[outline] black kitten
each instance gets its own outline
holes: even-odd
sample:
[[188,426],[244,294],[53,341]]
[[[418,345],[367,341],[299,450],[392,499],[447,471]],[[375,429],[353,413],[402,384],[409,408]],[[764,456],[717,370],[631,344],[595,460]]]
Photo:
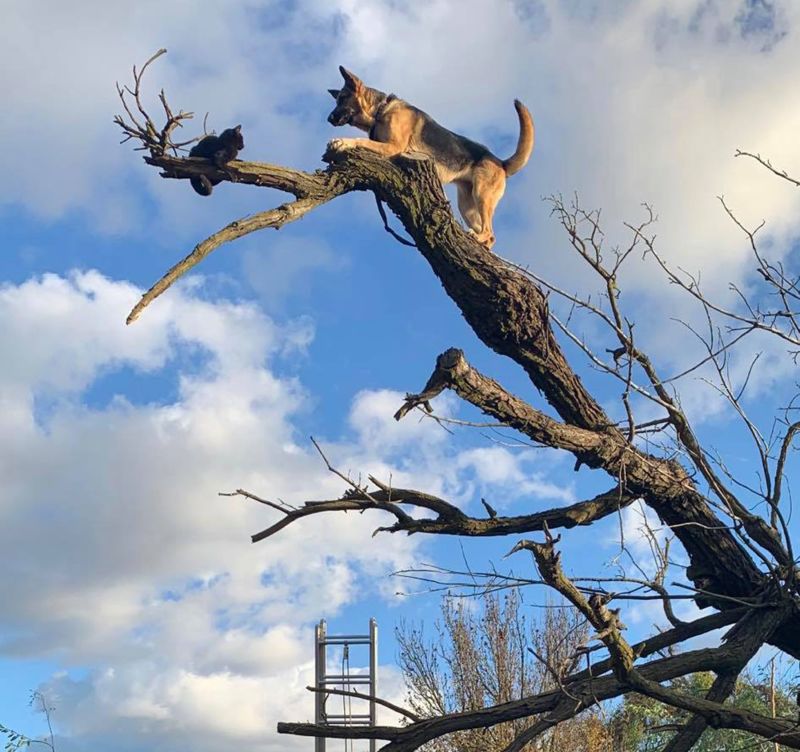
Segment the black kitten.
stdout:
[[[237,127],[224,130],[219,136],[209,135],[200,140],[189,152],[189,157],[200,157],[208,159],[218,168],[222,169],[226,163],[236,158],[240,150],[244,148],[244,143],[240,125],[235,126]],[[195,177],[191,177],[190,181],[193,188],[198,194],[205,196],[211,195],[213,186],[222,181],[217,178],[212,178],[202,175]]]

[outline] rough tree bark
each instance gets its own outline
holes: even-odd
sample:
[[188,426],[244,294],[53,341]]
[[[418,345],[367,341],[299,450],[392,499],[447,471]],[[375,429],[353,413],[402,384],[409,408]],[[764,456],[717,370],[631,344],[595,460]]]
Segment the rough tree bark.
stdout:
[[[278,731],[298,735],[383,739],[385,752],[409,751],[444,734],[534,715],[541,720],[507,748],[511,752],[551,726],[601,701],[633,690],[693,713],[696,719],[675,735],[671,749],[688,749],[706,724],[743,729],[800,750],[800,732],[794,720],[768,718],[724,705],[734,679],[758,648],[767,642],[800,659],[800,619],[795,561],[779,502],[786,455],[798,426],[787,426],[776,465],[768,451],[763,461],[768,479],[768,518],[757,515],[717,474],[685,415],[647,357],[633,341],[632,328],[618,309],[615,274],[626,253],[612,266],[604,265],[592,233],[582,238],[578,228],[580,219],[597,226],[594,216],[554,204],[574,246],[600,276],[608,290],[609,310],[600,313],[620,343],[605,368],[618,376],[627,365],[626,395],[635,387],[631,374],[639,373],[664,417],[659,421],[685,459],[644,451],[637,441],[633,418],[626,426],[613,422],[578,377],[555,335],[546,292],[532,277],[481,246],[457,223],[430,161],[413,154],[387,160],[365,149],[324,155],[328,168],[312,173],[256,162],[232,161],[223,172],[203,160],[179,158],[168,153],[175,119],[161,93],[168,124],[159,130],[140,108],[147,125],[138,129],[122,116],[117,122],[149,152],[144,159],[166,178],[184,180],[197,175],[288,192],[295,200],[234,222],[200,243],[147,292],[128,317],[129,324],[177,279],[220,245],[262,228],[280,228],[325,203],[352,191],[368,191],[389,207],[475,333],[487,347],[519,364],[557,418],[513,395],[494,380],[472,368],[463,352],[451,349],[439,355],[422,391],[409,395],[395,416],[398,420],[417,407],[431,411],[429,401],[446,389],[538,444],[571,453],[576,463],[608,475],[609,491],[572,506],[511,517],[473,518],[448,501],[421,491],[395,488],[373,477],[373,489],[349,480],[344,496],[290,508],[243,490],[234,492],[271,506],[282,517],[252,539],[257,542],[308,515],[353,509],[378,511],[394,519],[379,531],[474,536],[493,536],[542,531],[545,542],[523,541],[513,548],[531,550],[542,579],[574,604],[591,624],[608,655],[585,670],[561,677],[561,688],[490,708],[411,722],[407,726],[339,729],[292,723],[279,724]],[[563,574],[551,530],[591,524],[640,498],[679,539],[691,563],[687,573],[698,605],[719,611],[630,646],[619,631],[619,616],[606,605],[619,596],[612,590],[590,596]],[[738,316],[750,330],[772,331],[790,343],[799,342],[789,304],[783,317],[751,308]],[[735,624],[719,648],[692,650],[644,662],[649,654],[727,624]],[[661,683],[672,678],[710,669],[720,676],[705,699],[684,696]],[[791,301],[792,282],[757,256],[762,277]],[[645,223],[633,229],[635,241],[655,253]],[[666,600],[670,597],[662,582],[645,583]],[[730,313],[703,300],[705,307],[724,316]],[[434,513],[434,517],[414,517],[416,509]],[[134,93],[138,95],[142,69],[135,77]],[[692,296],[699,289],[683,281]]]

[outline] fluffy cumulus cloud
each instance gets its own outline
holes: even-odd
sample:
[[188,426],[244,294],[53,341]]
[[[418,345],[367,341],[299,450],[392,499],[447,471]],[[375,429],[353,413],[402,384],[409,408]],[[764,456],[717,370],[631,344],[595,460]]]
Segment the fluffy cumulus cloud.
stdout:
[[436,398],[435,411],[441,423],[414,411],[398,422],[391,416],[403,402],[403,394],[390,390],[364,390],[355,395],[349,419],[358,441],[345,451],[349,467],[373,467],[377,476],[397,487],[413,488],[437,494],[477,515],[485,514],[479,500],[482,495],[489,495],[497,508],[508,514],[518,514],[531,505],[556,506],[575,502],[573,490],[553,481],[553,476],[566,466],[556,452],[542,448],[538,449],[517,442],[511,431],[487,434],[473,427],[472,441],[464,441],[464,434],[452,431],[458,426],[447,421],[458,416],[458,400],[448,392]]
[[[324,471],[318,457],[296,443],[293,420],[307,408],[308,396],[295,377],[280,374],[311,340],[307,322],[276,324],[252,305],[199,300],[197,283],[175,289],[142,325],[126,328],[121,322],[140,291],[92,271],[64,277],[48,275],[0,288],[1,346],[9,364],[0,375],[0,470],[5,478],[0,521],[5,576],[0,586],[0,602],[15,605],[0,617],[0,649],[5,656],[48,658],[83,671],[56,675],[46,686],[68,733],[65,750],[111,743],[119,749],[174,749],[177,739],[206,751],[240,742],[264,750],[292,747],[292,742],[274,740],[274,723],[279,719],[308,717],[310,706],[303,689],[311,680],[311,623],[365,597],[389,595],[394,589],[384,575],[415,561],[416,540],[386,535],[379,545],[365,545],[378,521],[375,517],[344,515],[311,518],[264,544],[251,547],[247,537],[274,520],[274,513],[259,505],[215,494],[238,486],[293,501],[341,493],[342,482]],[[486,476],[483,459],[470,450],[450,447],[444,429],[432,420],[395,422],[391,416],[402,395],[381,390],[356,394],[350,413],[351,440],[325,442],[332,459],[349,468],[383,472],[389,477],[455,493],[455,500],[467,500],[476,487],[500,488],[506,483],[530,493],[541,481],[510,456],[493,457],[494,471]],[[388,694],[400,695],[396,677],[386,685]],[[453,399],[442,400],[444,415],[455,410]],[[437,468],[452,467],[440,481]]]
[[[271,518],[261,507],[215,495],[238,485],[296,499],[342,490],[325,475],[318,460],[296,445],[291,420],[303,407],[306,394],[294,378],[277,376],[274,368],[309,339],[304,327],[275,325],[252,306],[201,302],[188,290],[176,291],[144,326],[123,329],[124,312],[139,295],[136,289],[89,271],[65,278],[50,275],[0,290],[0,310],[4,323],[0,344],[9,364],[0,377],[0,436],[4,490],[0,513],[0,539],[5,563],[0,602],[15,606],[2,612],[0,646],[7,657],[49,656],[68,665],[97,666],[79,681],[67,675],[55,679],[50,688],[74,734],[88,739],[129,723],[152,732],[168,749],[172,732],[196,735],[199,748],[220,749],[223,737],[263,744],[278,716],[306,718],[308,703],[301,690],[309,680],[309,625],[323,613],[332,614],[365,590],[364,572],[372,578],[409,563],[414,548],[406,539],[390,538],[366,554],[372,520],[331,517],[288,530],[268,545],[250,546],[247,538]],[[143,382],[159,377],[167,381],[152,398],[136,395]]]
[[[537,124],[537,146],[529,167],[512,179],[498,213],[498,249],[573,290],[591,286],[540,196],[577,190],[585,207],[602,207],[609,246],[624,239],[623,220],[636,219],[645,200],[658,212],[658,246],[670,263],[703,272],[708,289],[725,299],[727,282],[745,280],[748,246],[715,197],[721,194],[747,227],[766,219],[764,247],[773,259],[786,259],[798,234],[798,195],[734,149],[759,151],[790,171],[800,164],[800,116],[794,73],[800,63],[800,6],[790,2],[691,0],[639,3],[449,0],[402,4],[389,0],[187,2],[144,0],[133,5],[45,0],[6,7],[0,29],[0,87],[5,93],[2,128],[7,179],[0,187],[0,207],[48,221],[79,216],[90,231],[136,234],[141,216],[154,234],[168,238],[247,210],[223,190],[199,220],[190,191],[171,190],[119,145],[110,119],[120,108],[112,85],[162,45],[171,50],[153,72],[153,87],[164,86],[174,105],[210,115],[210,128],[244,124],[248,157],[315,169],[331,129],[323,120],[339,62],[425,109],[446,125],[487,143],[502,157],[512,152],[517,133],[511,101],[518,96],[530,106]],[[385,535],[379,545],[365,545],[378,521],[365,515],[315,517],[287,529],[267,545],[249,546],[247,537],[274,519],[268,509],[215,494],[238,486],[295,501],[343,491],[294,431],[311,402],[290,361],[303,357],[313,335],[310,319],[278,324],[253,305],[204,301],[198,278],[162,297],[144,322],[125,330],[124,316],[141,291],[93,271],[66,276],[46,275],[0,288],[0,446],[0,542],[4,555],[0,618],[0,649],[5,656],[47,658],[79,670],[57,675],[49,684],[72,734],[58,748],[138,750],[301,749],[309,744],[274,735],[277,718],[308,718],[309,628],[322,609],[332,614],[367,592],[379,597],[390,591],[381,575],[413,561],[416,541]],[[331,430],[325,447],[337,465],[424,489],[474,508],[481,494],[509,514],[521,498],[549,506],[574,501],[575,491],[552,484],[550,455],[514,452],[504,444],[455,444],[440,424],[411,415],[398,424],[391,417],[404,395],[389,390],[354,391],[347,433]],[[274,258],[248,245],[241,267],[273,311],[305,285],[311,267],[340,268],[324,238],[289,233]],[[621,281],[624,302],[632,304],[642,342],[664,345],[672,335],[662,316],[685,313],[648,263],[635,259]],[[763,393],[784,377],[770,351],[765,356],[773,375],[752,377]],[[457,401],[444,395],[436,405],[444,416],[457,416]],[[638,524],[632,510],[622,518],[633,545]],[[670,346],[660,359],[670,364],[687,349]],[[683,404],[708,410],[708,400],[688,394]],[[747,358],[730,366],[746,374]]]

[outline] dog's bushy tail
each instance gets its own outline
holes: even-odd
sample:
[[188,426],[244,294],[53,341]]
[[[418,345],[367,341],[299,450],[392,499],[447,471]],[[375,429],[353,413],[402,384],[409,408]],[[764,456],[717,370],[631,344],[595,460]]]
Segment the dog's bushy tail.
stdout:
[[534,125],[530,112],[520,101],[515,99],[514,104],[518,115],[520,127],[520,133],[516,150],[512,156],[502,162],[505,173],[510,176],[521,170],[527,162],[534,147]]

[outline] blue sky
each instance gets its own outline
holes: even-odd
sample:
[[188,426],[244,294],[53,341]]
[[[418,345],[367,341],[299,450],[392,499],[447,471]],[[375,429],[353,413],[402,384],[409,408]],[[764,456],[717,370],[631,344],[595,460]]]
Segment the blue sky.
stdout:
[[[798,235],[798,195],[752,162],[732,157],[736,148],[760,152],[791,172],[800,173],[800,107],[796,95],[800,9],[786,2],[467,0],[401,4],[380,0],[295,2],[143,0],[132,7],[89,0],[66,4],[47,0],[4,7],[0,43],[5,179],[0,187],[0,344],[6,365],[0,378],[0,536],[7,575],[0,586],[0,723],[38,733],[42,722],[26,709],[27,689],[42,687],[53,700],[61,750],[138,750],[306,749],[306,742],[276,737],[274,722],[309,718],[313,623],[326,616],[332,631],[361,631],[372,614],[380,621],[383,688],[400,698],[391,632],[398,617],[431,619],[438,599],[394,595],[409,585],[388,573],[424,561],[459,565],[463,553],[458,541],[371,536],[379,517],[329,516],[291,527],[276,539],[251,547],[248,536],[269,524],[270,512],[216,494],[237,487],[295,502],[343,492],[342,484],[327,473],[306,437],[314,434],[338,467],[438,493],[479,515],[481,495],[509,514],[571,502],[610,485],[552,451],[513,448],[472,430],[449,435],[431,422],[391,420],[405,392],[422,388],[440,351],[460,346],[475,366],[540,407],[543,402],[512,364],[484,350],[420,257],[384,233],[370,196],[347,195],[277,233],[260,234],[221,249],[127,328],[123,320],[138,295],[199,240],[232,219],[284,201],[279,193],[225,184],[204,200],[181,181],[162,181],[120,138],[111,120],[119,109],[113,84],[160,47],[169,48],[145,79],[151,96],[163,85],[173,106],[199,113],[188,132],[199,133],[204,112],[215,130],[242,122],[248,158],[316,170],[329,137],[345,135],[325,122],[340,63],[507,157],[516,139],[515,96],[529,105],[537,126],[537,146],[528,166],[510,181],[496,218],[497,251],[568,289],[586,292],[597,286],[576,260],[542,196],[577,191],[585,207],[601,207],[609,245],[626,240],[623,222],[640,219],[643,200],[658,212],[658,247],[671,264],[702,273],[707,292],[730,302],[729,281],[749,285],[747,246],[716,200],[720,193],[748,227],[765,219],[764,248],[792,267]],[[635,258],[621,281],[625,306],[660,368],[675,373],[697,350],[673,318],[695,321],[699,312],[664,283],[652,262]],[[700,431],[750,477],[754,457],[713,393],[694,377],[681,384],[682,401]],[[757,350],[764,353],[747,405],[768,430],[771,410],[793,392],[794,367],[771,342],[756,340],[730,363],[737,378]],[[615,558],[617,519],[565,537],[564,560],[576,574],[599,571]],[[499,559],[515,541],[465,541],[463,551],[475,568]],[[618,386],[591,372],[568,346],[610,413],[621,417]],[[442,396],[436,409],[464,419],[474,415],[453,397]],[[637,631],[660,617],[642,607],[630,623]],[[636,513],[622,519],[629,537],[636,538]],[[524,574],[531,565],[521,558],[505,563]]]

